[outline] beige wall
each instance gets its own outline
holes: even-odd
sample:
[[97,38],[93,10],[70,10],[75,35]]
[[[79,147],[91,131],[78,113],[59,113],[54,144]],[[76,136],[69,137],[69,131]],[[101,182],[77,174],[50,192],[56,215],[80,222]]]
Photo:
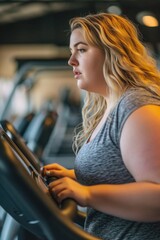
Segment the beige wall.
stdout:
[[[58,48],[53,45],[5,45],[0,47],[0,79],[5,79],[5,81],[10,80],[11,82],[14,78],[16,71],[16,65],[15,58],[23,58],[21,59],[30,58],[39,58],[44,59],[60,57],[68,57],[68,48]],[[36,83],[34,87],[31,92],[31,97],[33,104],[35,108],[39,109],[47,99],[58,99],[62,89],[65,87],[70,88],[71,92],[71,97],[77,101],[79,100],[79,91],[77,87],[75,79],[73,77],[72,70],[66,70],[62,71],[57,71],[43,72],[37,79]],[[18,102],[24,104],[22,98],[24,94],[20,94],[20,98],[16,98],[16,103]],[[19,107],[19,109],[24,107],[23,106]]]
[[12,78],[15,73],[16,69],[16,65],[15,58],[23,58],[21,59],[30,58],[46,58],[63,57],[67,57],[68,55],[68,49],[64,47],[57,47],[53,45],[0,45],[0,77],[8,78]]
[[65,70],[67,71],[59,71],[51,72],[47,73],[45,72],[38,78],[34,87],[31,92],[31,96],[36,107],[39,109],[47,99],[51,99],[59,101],[59,99],[61,92],[63,88],[69,88],[70,90],[70,96],[74,101],[78,101],[79,99],[79,90],[77,87],[75,79],[73,77],[72,71]]

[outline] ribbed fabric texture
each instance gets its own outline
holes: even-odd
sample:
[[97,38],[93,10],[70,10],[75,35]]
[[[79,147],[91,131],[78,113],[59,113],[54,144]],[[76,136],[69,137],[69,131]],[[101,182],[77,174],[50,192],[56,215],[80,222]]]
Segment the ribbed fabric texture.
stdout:
[[[137,109],[143,106],[152,104],[156,105],[160,105],[160,98],[156,96],[144,89],[135,89],[133,88],[126,91],[112,111],[108,116],[105,123],[93,140],[83,145],[78,154],[75,161],[75,172],[78,180],[81,184],[88,185],[94,185],[103,183],[110,184],[117,184],[130,183],[135,181],[134,179],[127,169],[122,160],[120,148],[120,137],[125,122],[131,113]],[[111,216],[95,210],[91,208],[87,208],[87,216],[85,224],[85,230],[93,235],[105,240],[160,240],[160,222],[154,223],[145,223],[130,221]]]

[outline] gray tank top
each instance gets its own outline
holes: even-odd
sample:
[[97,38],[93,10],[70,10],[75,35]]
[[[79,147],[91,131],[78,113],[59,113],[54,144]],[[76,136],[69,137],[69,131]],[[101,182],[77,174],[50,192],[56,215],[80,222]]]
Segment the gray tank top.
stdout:
[[[135,182],[135,180],[126,167],[122,159],[120,148],[120,136],[125,122],[131,113],[142,106],[151,104],[160,105],[160,97],[156,96],[144,89],[135,89],[133,88],[126,91],[112,111],[109,115],[105,123],[94,139],[82,146],[77,155],[75,162],[75,173],[78,181],[84,185],[109,184],[119,184]],[[93,235],[105,240],[160,240],[160,222],[152,223],[146,223],[126,220],[102,213],[92,208],[87,208],[87,216],[85,224],[85,230]]]

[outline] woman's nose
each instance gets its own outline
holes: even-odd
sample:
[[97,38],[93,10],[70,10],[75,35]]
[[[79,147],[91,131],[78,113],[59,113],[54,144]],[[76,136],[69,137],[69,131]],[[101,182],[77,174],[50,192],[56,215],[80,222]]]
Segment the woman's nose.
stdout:
[[78,62],[75,57],[71,56],[70,57],[68,61],[68,65],[73,66],[77,66],[78,64]]

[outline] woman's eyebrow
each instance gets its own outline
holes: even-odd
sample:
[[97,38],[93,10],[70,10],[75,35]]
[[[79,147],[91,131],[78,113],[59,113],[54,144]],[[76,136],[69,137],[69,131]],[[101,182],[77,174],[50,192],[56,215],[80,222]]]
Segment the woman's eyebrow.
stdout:
[[[78,41],[80,42],[78,42],[73,45],[74,49],[76,47],[80,44],[82,44],[87,46],[88,44],[84,42]],[[70,48],[69,48],[70,50],[72,49]]]

